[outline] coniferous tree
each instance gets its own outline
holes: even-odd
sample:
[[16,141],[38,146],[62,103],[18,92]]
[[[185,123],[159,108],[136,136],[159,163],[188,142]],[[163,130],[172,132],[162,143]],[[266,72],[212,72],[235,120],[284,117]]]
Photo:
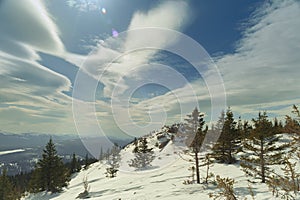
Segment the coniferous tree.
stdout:
[[217,175],[216,178],[217,186],[221,191],[218,193],[209,193],[209,197],[214,199],[215,200],[221,199],[232,200],[236,200],[238,199],[236,194],[234,190],[234,183],[235,183],[234,179],[228,178],[221,178],[221,177]]
[[84,170],[85,168],[86,170],[89,166],[90,165],[89,160],[88,153],[86,153],[85,160]]
[[279,174],[274,175],[269,179],[267,183],[273,194],[273,196],[279,197],[280,195],[281,199],[295,199],[299,196],[300,186],[300,174],[297,170],[296,167],[297,162],[292,162],[291,159],[291,154],[288,154],[284,159],[284,167],[281,168],[282,172],[283,170],[283,175]]
[[275,116],[274,123],[274,127],[273,125],[274,132],[275,134],[279,134],[283,132],[283,126],[281,122],[282,121],[279,121]]
[[[236,162],[236,157],[235,159],[234,155],[238,150],[240,146],[240,137],[236,128],[236,123],[234,120],[233,114],[231,110],[229,108],[226,113],[226,114],[223,127],[219,138],[213,148],[213,156],[217,162],[229,164],[232,164]],[[221,115],[221,121],[223,118],[221,113]]]
[[38,161],[36,169],[34,170],[32,179],[30,185],[31,183],[32,191],[34,192],[45,191],[49,191],[53,193],[61,191],[63,187],[67,186],[67,184],[69,180],[69,172],[58,155],[54,144],[51,138],[43,151],[42,157],[43,158]]
[[252,127],[249,123],[248,121],[244,121],[243,124],[243,129],[241,137],[241,140],[245,141],[243,140],[250,138],[251,133],[252,129]]
[[193,114],[187,115],[187,116],[186,120],[185,129],[188,135],[187,143],[188,147],[192,150],[192,152],[194,155],[195,168],[196,174],[196,180],[199,185],[200,183],[199,160],[199,153],[206,134],[208,129],[207,126],[204,130],[205,121],[204,120],[204,114],[199,112],[197,108],[195,108],[192,113]]
[[103,148],[101,145],[99,157],[99,161],[102,161],[104,159],[104,155]]
[[70,172],[73,173],[79,172],[81,170],[81,166],[78,159],[76,157],[75,153],[73,153],[72,158],[70,169]]
[[18,198],[13,187],[12,183],[8,177],[7,178],[7,173],[6,169],[4,169],[0,177],[0,200],[14,200]]
[[108,158],[107,165],[108,163],[108,168],[106,168],[107,172],[106,171],[107,176],[111,178],[116,177],[116,173],[118,172],[119,164],[121,159],[120,152],[120,147],[115,143],[113,147],[112,148],[110,155]]
[[271,165],[280,164],[282,161],[281,157],[284,149],[287,145],[280,145],[276,144],[280,137],[274,134],[273,130],[274,131],[272,123],[268,118],[265,112],[263,114],[259,113],[258,118],[253,120],[254,125],[254,129],[252,130],[250,138],[244,141],[243,146],[243,150],[246,154],[241,157],[241,166],[246,174],[253,177],[259,177],[264,184],[269,177],[272,171],[269,167]]
[[133,151],[135,158],[131,160],[131,163],[129,163],[129,166],[134,167],[138,169],[142,169],[146,167],[151,166],[151,162],[155,159],[153,149],[148,147],[148,143],[146,138],[142,138],[142,139],[137,140],[136,144],[135,142],[135,147]]

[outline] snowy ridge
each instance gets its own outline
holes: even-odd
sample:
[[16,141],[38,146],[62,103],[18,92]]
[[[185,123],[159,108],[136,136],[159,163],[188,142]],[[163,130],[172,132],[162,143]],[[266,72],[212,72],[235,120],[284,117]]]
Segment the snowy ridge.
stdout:
[[[74,176],[70,182],[69,186],[60,194],[51,194],[41,193],[27,196],[24,200],[63,200],[76,199],[79,193],[83,192],[83,180],[86,176],[90,185],[89,195],[89,199],[94,200],[150,200],[154,199],[177,200],[188,199],[192,200],[209,199],[209,193],[215,193],[219,191],[215,185],[211,184],[194,184],[186,185],[182,183],[186,180],[191,180],[191,171],[187,170],[194,164],[186,161],[187,155],[183,154],[184,146],[181,139],[175,137],[172,141],[172,134],[162,131],[147,136],[148,145],[154,149],[156,159],[152,162],[152,166],[147,169],[137,171],[127,165],[134,156],[132,152],[134,145],[130,144],[121,151],[121,155],[122,159],[117,177],[108,179],[105,175],[107,164],[99,162],[92,164],[87,170],[83,170]],[[252,199],[249,189],[248,177],[246,177],[239,164],[232,165],[220,164],[214,164],[211,169],[214,174],[223,177],[233,178],[235,180],[234,189],[238,197],[242,199]],[[251,185],[256,200],[281,199],[273,197],[266,184],[257,183]],[[200,167],[201,178],[203,178],[206,172],[204,167]],[[285,135],[280,142],[288,142],[289,138]],[[160,143],[168,141],[163,148],[158,148]]]

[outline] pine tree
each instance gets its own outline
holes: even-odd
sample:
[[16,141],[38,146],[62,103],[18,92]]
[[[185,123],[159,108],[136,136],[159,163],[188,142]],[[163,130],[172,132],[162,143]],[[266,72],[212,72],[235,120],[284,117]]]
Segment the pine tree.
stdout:
[[71,164],[70,168],[70,172],[73,173],[79,172],[81,170],[81,166],[78,159],[76,157],[75,153],[73,153]]
[[90,165],[89,160],[88,153],[86,153],[85,160],[85,162],[84,169],[88,169],[89,165]]
[[[236,123],[234,120],[233,114],[229,107],[226,113],[226,115],[220,136],[213,148],[213,156],[217,162],[229,164],[232,164],[236,162],[236,157],[235,159],[234,155],[238,150],[240,146],[240,137],[236,128]],[[223,114],[221,114],[220,120],[223,120]]]
[[252,129],[252,127],[249,123],[248,121],[244,121],[243,124],[243,129],[241,137],[241,140],[245,141],[243,140],[250,138],[251,133]]
[[43,191],[49,191],[53,193],[60,192],[63,187],[67,186],[67,184],[69,180],[69,173],[67,169],[64,165],[61,159],[57,154],[57,152],[54,144],[51,138],[43,151],[42,157],[43,158],[38,161],[36,169],[34,170],[33,177],[31,181],[32,191],[36,192]]
[[103,147],[101,145],[99,157],[99,161],[102,161],[104,158]]
[[281,199],[298,199],[295,197],[298,197],[300,189],[300,175],[297,171],[296,166],[297,162],[291,162],[291,154],[289,153],[284,159],[284,167],[281,168],[282,172],[283,175],[276,174],[271,177],[267,182],[267,183],[269,187],[272,192],[273,196],[277,197],[281,196]]
[[188,135],[187,143],[188,147],[192,150],[192,152],[194,155],[195,166],[196,174],[196,180],[199,185],[200,183],[199,160],[199,153],[206,135],[207,131],[208,128],[204,129],[205,122],[204,119],[204,114],[199,112],[197,108],[195,108],[192,113],[193,114],[187,115],[185,127],[186,132]]
[[115,143],[113,147],[112,148],[110,155],[108,158],[108,159],[107,163],[109,167],[105,169],[108,171],[106,172],[107,176],[111,178],[116,177],[116,173],[118,172],[119,165],[120,159],[121,161],[120,151],[120,147]]
[[254,129],[252,130],[250,138],[244,141],[243,146],[243,150],[246,154],[241,157],[241,166],[246,174],[253,177],[259,177],[262,183],[265,183],[267,178],[269,178],[271,171],[269,167],[271,165],[280,164],[282,161],[281,157],[282,155],[282,151],[287,145],[280,145],[274,144],[281,138],[273,133],[274,129],[273,128],[272,122],[268,120],[267,114],[264,112],[263,114],[259,113],[258,118],[253,120],[254,125]]
[[234,183],[235,183],[234,179],[226,178],[221,178],[221,177],[217,175],[216,178],[217,186],[221,191],[218,193],[209,193],[209,197],[214,199],[215,200],[221,199],[232,200],[236,200],[238,199],[236,193],[235,195],[234,187]]
[[155,159],[153,149],[148,147],[148,143],[146,138],[142,138],[135,143],[136,144],[134,149],[133,152],[135,156],[135,158],[131,160],[131,163],[129,163],[129,166],[134,167],[138,169],[142,169],[146,167],[151,166],[151,162]]
[[14,199],[18,198],[15,193],[15,189],[14,189],[12,184],[8,177],[7,178],[7,173],[6,169],[4,169],[0,177],[0,200],[16,200]]
[[278,120],[275,116],[274,123],[274,127],[273,125],[274,132],[275,134],[279,134],[283,132],[283,126],[280,120],[279,122]]

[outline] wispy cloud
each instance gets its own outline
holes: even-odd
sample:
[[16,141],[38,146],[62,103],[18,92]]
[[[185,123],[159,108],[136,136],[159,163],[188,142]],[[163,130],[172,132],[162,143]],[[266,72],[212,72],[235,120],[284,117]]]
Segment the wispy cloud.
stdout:
[[[35,131],[46,132],[61,132],[65,127],[61,129],[55,128],[65,123],[72,127],[71,108],[71,99],[62,93],[70,89],[71,84],[70,80],[60,74],[52,71],[38,63],[39,57],[38,52],[42,52],[60,56],[64,54],[64,46],[60,38],[58,29],[42,1],[29,0],[25,3],[21,3],[16,0],[5,0],[1,2],[0,11],[0,22],[1,26],[0,33],[1,42],[0,51],[0,83],[1,81],[0,95],[1,109],[0,107],[1,127],[6,130],[13,132]],[[69,129],[69,131],[74,131],[74,128]],[[56,112],[56,118],[52,117]]]
[[[243,115],[244,113],[240,106],[249,106],[256,111],[265,107],[275,101],[277,105],[284,104],[285,101],[293,99],[294,103],[298,104],[300,102],[298,93],[300,80],[299,78],[300,70],[299,66],[300,60],[299,54],[300,50],[300,20],[300,9],[299,2],[287,0],[288,1],[273,2],[267,3],[256,11],[247,27],[243,33],[243,37],[237,44],[236,54],[227,55],[215,61],[222,72],[227,92],[231,93],[228,97],[229,104],[233,106],[238,113]],[[286,114],[290,111],[286,109]]]
[[[159,4],[154,8],[147,12],[139,12],[135,13],[128,27],[128,31],[124,33],[119,34],[118,38],[110,38],[104,42],[99,43],[98,49],[91,54],[83,64],[81,70],[101,82],[104,86],[103,93],[105,97],[112,100],[102,106],[97,116],[101,116],[101,125],[109,127],[111,131],[115,128],[120,129],[127,133],[137,134],[141,134],[154,129],[160,126],[164,123],[165,117],[156,111],[163,110],[162,107],[158,108],[159,105],[163,106],[162,102],[155,102],[155,104],[144,104],[148,107],[142,107],[141,104],[137,105],[127,105],[130,98],[135,90],[148,83],[153,83],[167,85],[170,90],[176,89],[185,85],[187,81],[175,82],[171,77],[167,78],[168,70],[163,70],[152,63],[153,56],[161,50],[174,43],[178,39],[171,34],[158,34],[161,32],[151,32],[146,28],[160,28],[176,30],[180,30],[186,25],[188,17],[188,6],[186,2],[182,1],[166,1]],[[94,121],[94,115],[87,115],[84,121]],[[84,107],[87,111],[94,112],[93,108],[89,108],[90,103],[86,103]],[[164,75],[164,79],[159,83],[157,78],[159,74]],[[83,87],[90,89],[92,93],[96,93],[96,88],[88,87]],[[103,113],[110,113],[109,117],[103,117]],[[75,107],[77,108],[80,101],[76,100]],[[143,124],[141,127],[135,123]],[[84,84],[84,79],[80,82]],[[154,114],[152,115],[149,119],[149,114]],[[169,67],[169,73],[172,68]],[[153,46],[157,47],[148,49]],[[102,100],[98,99],[97,103]],[[150,112],[152,108],[153,112]]]
[[[55,53],[63,51],[64,47],[59,37],[59,31],[48,12],[42,1],[29,0],[25,3],[21,3],[16,0],[5,0],[1,3],[0,12],[0,21],[1,27],[0,34],[1,38],[5,38],[7,40],[12,40],[15,42],[24,43],[33,47],[38,50],[46,52]],[[4,50],[8,48],[2,49]]]
[[[120,133],[120,128],[126,128],[134,134],[142,134],[154,128],[148,124],[157,124],[177,122],[195,106],[194,102],[198,100],[202,111],[209,112],[207,108],[211,107],[211,98],[209,89],[201,78],[192,81],[187,79],[173,67],[162,66],[156,63],[157,55],[161,50],[173,45],[179,39],[172,35],[147,32],[148,27],[154,27],[181,31],[189,23],[190,15],[187,1],[160,1],[157,6],[146,12],[138,12],[134,14],[128,26],[128,32],[120,33],[118,38],[110,38],[105,41],[99,40],[91,55],[77,55],[66,51],[54,18],[49,13],[43,1],[28,0],[25,5],[16,0],[3,0],[0,7],[0,85],[0,115],[1,119],[0,126],[12,132],[21,132],[25,130],[31,130],[45,132],[74,132],[73,119],[71,105],[71,98],[62,92],[70,90],[72,83],[68,78],[40,64],[39,52],[53,55],[64,59],[77,65],[85,73],[85,78],[80,81],[86,81],[80,96],[87,95],[87,99],[76,98],[75,100],[86,104],[88,112],[80,116],[82,131],[93,134],[99,126],[107,132]],[[282,115],[288,113],[289,104],[300,103],[299,91],[300,35],[300,7],[297,1],[287,0],[267,3],[252,15],[249,23],[244,24],[243,38],[237,42],[235,53],[219,57],[214,59],[223,77],[229,104],[238,114],[252,117],[259,110],[268,109],[273,114]],[[148,83],[160,84],[167,86],[168,92],[143,99],[135,99],[134,103],[129,103],[134,97],[133,93],[140,87]],[[202,63],[204,76],[214,79],[214,74],[210,74],[210,67]],[[116,116],[111,104],[111,97],[116,97],[114,107],[120,115]],[[140,129],[130,129],[133,121],[141,124]],[[81,9],[88,7],[78,7],[73,0],[68,2]],[[157,48],[139,48],[155,46]],[[102,89],[97,88],[98,81]],[[222,82],[216,82],[216,87]],[[100,121],[93,121],[96,117]],[[90,101],[95,97],[95,102]],[[14,120],[14,115],[19,120]],[[18,127],[14,121],[18,121]],[[95,8],[91,5],[90,9]]]

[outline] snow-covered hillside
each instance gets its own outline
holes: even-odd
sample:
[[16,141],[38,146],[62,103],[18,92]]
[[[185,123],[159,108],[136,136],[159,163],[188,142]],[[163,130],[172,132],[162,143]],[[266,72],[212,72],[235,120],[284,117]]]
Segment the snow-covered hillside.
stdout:
[[[172,134],[165,132],[159,132],[147,137],[150,146],[154,148],[156,157],[151,167],[146,170],[141,170],[137,171],[133,168],[128,166],[128,162],[134,157],[132,151],[134,147],[132,143],[121,151],[122,162],[116,178],[107,178],[105,174],[106,170],[106,164],[98,162],[91,165],[87,170],[83,170],[72,178],[68,187],[60,194],[53,194],[41,193],[27,196],[25,200],[46,200],[50,199],[57,200],[63,200],[76,199],[79,194],[84,191],[83,180],[86,176],[89,184],[89,199],[94,200],[151,200],[153,199],[176,200],[190,199],[189,200],[209,199],[209,193],[215,193],[220,190],[213,184],[183,184],[184,181],[191,180],[191,172],[189,169],[193,164],[185,160],[189,157],[183,153],[185,146],[180,138],[176,137],[171,141]],[[222,177],[229,177],[235,180],[234,188],[237,195],[242,199],[252,199],[249,189],[249,184],[245,175],[241,170],[239,164],[234,165],[214,164],[210,171]],[[264,200],[275,199],[269,191],[266,184],[257,183],[250,185],[253,191],[256,199],[260,199]],[[205,167],[200,169],[201,177],[205,176],[206,171]]]

